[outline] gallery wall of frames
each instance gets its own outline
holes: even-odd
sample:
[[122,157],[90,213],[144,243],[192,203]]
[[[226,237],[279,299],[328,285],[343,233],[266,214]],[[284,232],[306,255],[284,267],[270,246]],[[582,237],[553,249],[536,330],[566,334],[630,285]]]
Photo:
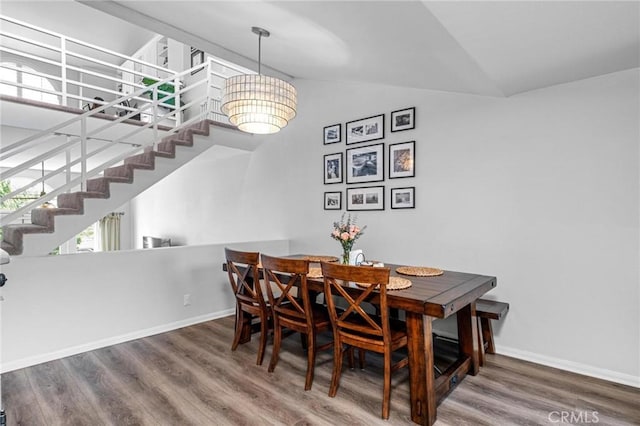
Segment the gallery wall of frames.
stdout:
[[[406,132],[407,138],[394,138],[393,142],[385,143],[386,113],[342,123],[329,125],[323,128],[323,144],[328,148],[323,160],[323,172],[325,188],[324,197],[324,210],[368,211],[386,210],[385,197],[391,209],[408,209],[415,208],[415,187],[411,178],[415,178],[415,143],[409,131],[415,129],[415,106],[393,111],[388,114],[390,133]],[[329,185],[346,184],[346,190],[330,190]],[[386,177],[389,188],[384,187]]]

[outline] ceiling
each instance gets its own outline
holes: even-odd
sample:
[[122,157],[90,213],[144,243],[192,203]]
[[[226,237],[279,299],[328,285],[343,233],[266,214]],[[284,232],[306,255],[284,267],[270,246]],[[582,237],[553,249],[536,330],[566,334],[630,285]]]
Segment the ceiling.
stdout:
[[256,69],[257,37],[249,28],[259,26],[271,31],[271,37],[262,41],[263,72],[299,78],[331,81],[360,82],[494,96],[506,96],[622,70],[640,67],[640,1],[602,1],[525,1],[467,2],[393,1],[75,1],[21,2],[1,0],[0,11],[10,16],[9,9],[22,9],[23,16],[14,17],[112,49],[132,53],[157,32],[227,60]]

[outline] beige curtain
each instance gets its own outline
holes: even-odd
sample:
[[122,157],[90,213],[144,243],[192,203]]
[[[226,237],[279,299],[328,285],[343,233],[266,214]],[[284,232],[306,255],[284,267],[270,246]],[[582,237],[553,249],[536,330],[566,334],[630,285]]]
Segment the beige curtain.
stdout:
[[120,226],[122,213],[111,213],[100,220],[100,228],[101,250],[104,251],[113,251],[120,250]]

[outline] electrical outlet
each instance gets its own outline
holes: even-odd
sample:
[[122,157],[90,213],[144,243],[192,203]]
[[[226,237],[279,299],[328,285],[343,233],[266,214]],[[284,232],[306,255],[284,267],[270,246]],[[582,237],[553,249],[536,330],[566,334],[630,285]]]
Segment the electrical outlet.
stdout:
[[189,294],[185,294],[183,300],[184,307],[185,306],[191,305],[191,295]]

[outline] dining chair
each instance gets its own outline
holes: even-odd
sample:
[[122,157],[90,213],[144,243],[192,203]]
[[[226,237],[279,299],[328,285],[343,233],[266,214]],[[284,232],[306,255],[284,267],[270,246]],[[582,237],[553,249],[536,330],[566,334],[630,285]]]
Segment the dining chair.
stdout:
[[[324,290],[334,335],[334,364],[329,396],[334,398],[338,389],[342,367],[343,353],[351,351],[353,347],[382,354],[384,366],[384,376],[382,414],[383,419],[389,419],[391,384],[391,372],[408,365],[408,357],[404,357],[392,365],[392,352],[407,346],[408,338],[404,323],[390,320],[387,302],[387,286],[390,274],[390,268],[367,267],[336,264],[322,262],[321,266],[324,279]],[[379,305],[379,315],[367,312],[362,305],[366,302]],[[346,308],[343,310],[336,307],[334,296],[339,296],[344,299]]]
[[259,320],[260,336],[256,365],[262,365],[271,321],[271,310],[265,300],[260,279],[260,273],[258,268],[259,258],[259,252],[244,252],[225,248],[225,254],[229,279],[236,301],[236,310],[235,331],[231,350],[235,351],[243,337],[243,330],[252,330],[255,320]]
[[317,351],[328,349],[333,345],[332,341],[317,347],[316,338],[319,333],[331,330],[331,324],[327,310],[324,306],[313,302],[307,288],[307,276],[309,269],[309,260],[274,257],[262,254],[261,259],[266,287],[269,301],[272,311],[274,331],[274,340],[272,353],[268,371],[273,372],[278,362],[284,328],[300,333],[302,337],[306,337],[307,365],[305,384],[305,390],[311,389],[314,376],[315,360]]

